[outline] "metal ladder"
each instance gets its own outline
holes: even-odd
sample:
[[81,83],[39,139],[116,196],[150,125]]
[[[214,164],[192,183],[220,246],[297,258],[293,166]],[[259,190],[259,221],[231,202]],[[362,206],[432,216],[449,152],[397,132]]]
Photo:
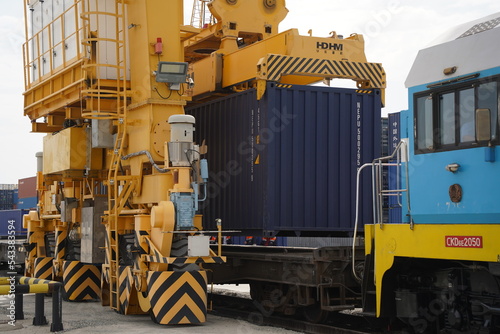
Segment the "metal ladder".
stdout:
[[[107,119],[112,120],[117,129],[116,138],[112,152],[107,179],[108,193],[108,210],[105,214],[104,221],[106,225],[107,238],[106,251],[106,262],[103,267],[103,271],[106,270],[110,291],[110,307],[120,312],[119,291],[119,252],[118,237],[120,213],[132,191],[133,185],[120,171],[120,161],[123,154],[123,144],[126,137],[128,84],[127,77],[127,62],[125,9],[126,0],[115,0],[114,12],[103,10],[104,2],[97,0],[83,0],[82,5],[82,11],[81,16],[84,23],[84,34],[83,43],[92,49],[95,47],[95,54],[91,53],[83,67],[88,80],[87,89],[82,90],[82,94],[89,98],[86,111],[81,115],[89,119]],[[115,45],[116,64],[99,63],[101,49],[107,42]],[[107,36],[99,37],[99,23],[103,20],[114,20],[115,25],[115,36]],[[116,71],[116,78],[110,79],[101,77],[103,72],[109,69]],[[105,103],[111,100],[116,104],[114,108]]]
[[[374,160],[372,164],[372,171],[373,205],[374,223],[382,225],[384,223],[383,210],[384,197],[396,197],[399,208],[403,206],[401,200],[403,193],[406,193],[406,203],[409,214],[411,212],[408,188],[409,190],[408,165],[407,163],[403,165],[403,162],[408,162],[407,153],[407,141],[402,140],[398,144],[390,156],[382,157]],[[384,167],[396,167],[396,185],[395,189],[384,189],[383,172]],[[404,188],[400,181],[404,172],[405,178],[405,183]]]

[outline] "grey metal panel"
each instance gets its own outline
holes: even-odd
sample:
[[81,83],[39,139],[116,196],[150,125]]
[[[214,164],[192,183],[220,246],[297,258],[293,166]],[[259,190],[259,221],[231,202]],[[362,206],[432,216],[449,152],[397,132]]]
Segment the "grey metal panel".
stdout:
[[[279,233],[283,235],[332,233],[341,235],[352,231],[354,220],[355,178],[357,167],[380,156],[380,96],[378,90],[373,90],[371,94],[362,94],[355,90],[323,87],[279,85],[269,83],[263,99],[257,102],[254,89],[190,108],[186,111],[197,118],[196,143],[205,141],[208,146],[208,162],[210,171],[208,200],[203,203],[204,225],[208,228],[215,228],[214,219],[221,218],[224,229],[242,230],[246,233]],[[368,208],[362,212],[362,223],[371,221],[371,183],[368,172],[364,180],[365,187],[362,193],[362,206]]]
[[[345,238],[333,237],[329,238],[315,237],[287,237],[287,247],[301,247],[316,248],[327,247],[352,246],[353,242],[353,238]],[[364,241],[362,237],[357,237],[355,246],[360,246],[364,245]]]
[[92,148],[114,148],[114,138],[111,129],[112,125],[112,121],[107,119],[100,120],[98,119],[91,119],[92,128],[91,126],[92,144]]
[[488,29],[478,29],[479,27],[484,26],[489,26],[489,29],[498,28],[497,20],[500,16],[500,11],[481,18],[468,22],[463,23],[456,26],[452,27],[433,40],[428,46],[429,47],[435,45],[444,43],[460,38],[470,35],[472,33],[478,33],[484,31]]
[[[413,87],[418,85],[425,84],[448,79],[500,66],[500,60],[498,56],[498,46],[500,42],[500,27],[495,28],[475,34],[445,42],[419,51],[419,52],[405,82],[405,87]],[[456,71],[453,75],[445,75],[442,70],[454,66],[458,67]],[[462,33],[468,29],[461,29]]]
[[77,199],[75,198],[65,198],[65,199],[61,201],[60,205],[61,209],[61,221],[64,222],[73,222],[72,217],[72,209],[77,208],[79,203]]
[[107,198],[105,197],[94,199],[94,206],[86,207],[82,207],[82,216],[81,233],[82,237],[81,242],[81,262],[88,263],[104,263],[105,255],[105,235],[106,231],[104,226],[101,222],[101,217],[107,208]]

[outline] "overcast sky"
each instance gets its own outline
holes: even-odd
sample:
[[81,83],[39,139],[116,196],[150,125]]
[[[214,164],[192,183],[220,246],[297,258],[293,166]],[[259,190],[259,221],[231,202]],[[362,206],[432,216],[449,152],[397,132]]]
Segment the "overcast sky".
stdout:
[[[427,46],[444,31],[456,25],[500,11],[498,0],[461,0],[447,1],[425,0],[415,1],[385,0],[372,1],[366,0],[349,1],[341,0],[287,0],[288,15],[280,26],[280,31],[296,27],[303,36],[311,29],[314,35],[327,37],[332,30],[346,37],[353,33],[359,33],[365,36],[367,61],[382,63],[387,73],[388,84],[385,113],[396,112],[407,108],[407,99],[404,81],[418,50]],[[36,172],[35,152],[42,150],[42,135],[30,133],[31,128],[29,119],[23,116],[23,102],[22,93],[24,89],[23,76],[22,44],[24,40],[23,6],[24,0],[0,0],[3,6],[0,15],[0,146],[0,183],[16,183],[19,178],[34,176]],[[191,13],[193,0],[184,0],[185,13]]]

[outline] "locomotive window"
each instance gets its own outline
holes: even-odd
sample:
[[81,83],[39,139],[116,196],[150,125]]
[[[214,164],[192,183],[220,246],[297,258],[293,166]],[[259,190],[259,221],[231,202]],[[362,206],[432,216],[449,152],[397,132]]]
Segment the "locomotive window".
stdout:
[[441,94],[439,97],[440,123],[440,143],[443,145],[455,144],[455,95],[452,91],[452,93]]
[[415,153],[423,153],[475,147],[490,144],[486,142],[478,142],[476,136],[475,115],[477,109],[489,109],[491,113],[491,125],[492,143],[497,144],[500,113],[499,88],[498,77],[490,77],[462,83],[452,86],[439,86],[430,90],[415,95],[414,103],[415,141]]
[[490,82],[479,85],[478,89],[477,98],[478,102],[477,104],[477,108],[486,109],[490,109],[491,113],[491,120],[492,130],[491,128],[492,139],[496,139],[497,135],[497,131],[498,107],[498,103],[497,82]]
[[460,136],[460,142],[464,143],[473,142],[475,139],[475,104],[474,89],[466,89],[459,92],[459,104]]
[[417,115],[417,148],[425,150],[426,149],[432,149],[433,145],[433,126],[432,103],[432,98],[425,96],[417,99],[417,108],[419,111]]

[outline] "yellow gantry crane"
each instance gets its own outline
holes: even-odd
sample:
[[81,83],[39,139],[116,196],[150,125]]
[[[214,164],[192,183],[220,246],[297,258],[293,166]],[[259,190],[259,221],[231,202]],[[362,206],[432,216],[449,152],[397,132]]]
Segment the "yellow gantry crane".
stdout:
[[[183,113],[186,103],[253,88],[263,97],[267,80],[288,84],[309,84],[323,79],[348,78],[355,80],[362,90],[385,87],[385,76],[381,65],[366,61],[362,36],[319,38],[299,35],[295,29],[278,34],[278,25],[287,13],[284,0],[213,0],[207,5],[217,22],[201,29],[183,25],[183,0],[75,0],[53,1],[25,0],[26,42],[23,49],[25,72],[24,113],[32,121],[32,132],[45,133],[43,149],[43,170],[38,172],[39,209],[28,214],[23,222],[29,233],[26,264],[26,276],[62,281],[67,299],[75,301],[102,299],[102,303],[123,314],[151,313],[153,320],[161,324],[201,323],[205,321],[207,309],[207,276],[202,264],[225,262],[223,255],[210,249],[208,232],[203,230],[202,216],[197,213],[199,202],[205,200],[208,166],[193,138],[196,119]],[[220,245],[221,222],[217,230]]]
[[[183,108],[188,100],[186,76],[188,64],[184,63],[181,35],[183,11],[183,1],[151,1],[79,0],[75,1],[27,1],[26,22],[41,23],[30,25],[25,46],[25,73],[26,77],[25,112],[33,122],[33,131],[47,133],[44,142],[44,167],[38,174],[39,208],[24,219],[29,232],[29,253],[26,265],[27,275],[62,280],[68,300],[102,299],[103,303],[124,314],[151,313],[154,321],[163,324],[198,323],[205,322],[207,275],[199,266],[203,263],[223,262],[224,258],[209,249],[209,237],[203,234],[201,216],[196,214],[198,203],[204,196],[204,185],[208,176],[206,160],[201,159],[198,146],[193,143],[194,118],[184,114]],[[45,17],[47,12],[57,13],[51,17]]]
[[297,28],[278,33],[278,26],[288,13],[284,0],[214,0],[207,5],[217,22],[201,30],[194,30],[184,41],[186,61],[191,63],[191,77],[195,83],[192,93],[194,99],[198,100],[218,94],[256,88],[260,97],[265,93],[266,80],[286,84],[311,84],[319,81],[340,78],[355,80],[360,90],[380,89],[384,102],[384,90],[386,86],[385,72],[381,64],[368,62],[364,52],[364,40],[362,35],[353,34],[346,38],[332,32],[330,37],[325,38],[299,35]]

